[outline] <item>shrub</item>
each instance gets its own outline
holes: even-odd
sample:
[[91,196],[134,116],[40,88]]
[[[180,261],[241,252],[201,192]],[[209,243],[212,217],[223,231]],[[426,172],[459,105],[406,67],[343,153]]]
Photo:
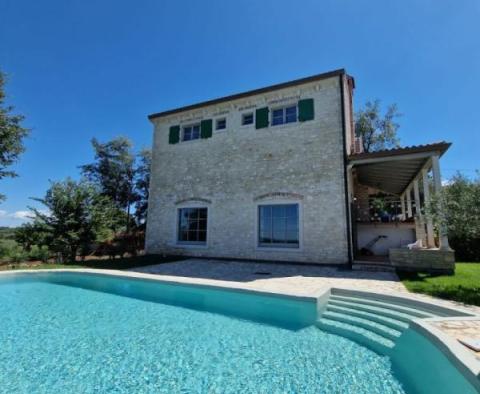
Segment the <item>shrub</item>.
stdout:
[[470,179],[461,174],[457,174],[450,179],[447,185],[443,187],[442,193],[433,196],[430,204],[427,205],[427,214],[431,216],[436,225],[441,224],[448,229],[448,234],[451,247],[455,250],[457,259],[471,261],[480,261],[480,176],[474,179]]
[[39,246],[35,245],[33,246],[32,246],[28,254],[29,259],[32,260],[37,260],[47,263],[50,257],[50,253],[47,246]]
[[17,263],[22,262],[28,260],[28,252],[25,251],[21,246],[17,245],[14,246],[14,247],[10,249],[7,259],[10,262]]
[[4,242],[0,242],[0,260],[4,259],[9,255],[10,247]]
[[106,255],[111,258],[115,258],[117,256],[123,257],[126,253],[132,256],[136,256],[144,248],[144,232],[138,231],[133,233],[122,233],[118,234],[111,240],[106,241],[99,244],[96,249],[95,255],[100,256]]

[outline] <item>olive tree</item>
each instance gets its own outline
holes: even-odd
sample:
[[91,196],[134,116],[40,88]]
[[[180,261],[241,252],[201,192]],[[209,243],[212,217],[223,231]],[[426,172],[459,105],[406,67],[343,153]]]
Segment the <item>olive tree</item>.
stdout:
[[436,225],[443,225],[448,231],[448,235],[451,247],[456,251],[457,259],[472,261],[480,261],[480,177],[478,173],[475,179],[470,179],[461,173],[457,173],[442,187],[442,191],[432,196],[431,201],[427,204],[426,211]]
[[45,242],[52,253],[55,253],[61,262],[74,262],[78,254],[85,255],[93,243],[102,241],[112,236],[119,221],[125,219],[119,213],[119,209],[109,197],[102,195],[98,188],[88,182],[77,182],[68,178],[64,181],[54,183],[53,181],[44,198],[33,199],[44,205],[45,209],[41,211],[35,208],[31,208],[36,225],[41,227],[45,235]]
[[[5,74],[0,71],[0,179],[7,177],[14,177],[18,175],[8,168],[17,161],[21,153],[23,153],[25,149],[23,142],[25,137],[29,134],[29,130],[21,125],[24,118],[24,116],[12,113],[14,107],[5,104],[5,98],[6,96],[4,88],[5,82]],[[0,200],[2,200],[6,197],[0,193]]]
[[398,147],[399,145],[399,140],[397,133],[399,125],[395,120],[401,116],[395,104],[390,105],[382,116],[380,105],[380,101],[378,99],[374,101],[367,101],[364,108],[360,109],[355,115],[355,134],[362,139],[363,148],[364,152],[369,152]]

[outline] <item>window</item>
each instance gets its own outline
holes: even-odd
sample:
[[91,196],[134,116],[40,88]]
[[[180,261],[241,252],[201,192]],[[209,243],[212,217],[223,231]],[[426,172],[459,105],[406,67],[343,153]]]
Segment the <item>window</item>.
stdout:
[[254,123],[254,116],[253,111],[252,113],[248,113],[242,114],[242,125],[249,125]]
[[299,204],[276,204],[274,205],[263,205],[259,206],[259,246],[272,247],[299,248]]
[[226,129],[226,118],[216,119],[216,130],[222,130]]
[[178,241],[183,243],[204,244],[206,243],[207,227],[207,208],[183,208],[179,210],[179,216]]
[[272,125],[278,125],[295,122],[297,121],[297,107],[298,106],[295,105],[291,106],[275,109],[272,112]]
[[201,125],[197,124],[196,125],[188,126],[183,127],[183,132],[182,141],[188,141],[198,139],[200,138],[200,126]]

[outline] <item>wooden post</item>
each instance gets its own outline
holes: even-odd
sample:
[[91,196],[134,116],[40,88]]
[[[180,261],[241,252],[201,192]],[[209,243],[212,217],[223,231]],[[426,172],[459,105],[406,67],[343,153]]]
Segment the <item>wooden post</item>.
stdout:
[[411,191],[411,185],[409,185],[406,190],[407,198],[407,217],[409,218],[413,216],[412,211]]
[[[439,156],[432,156],[432,169],[434,185],[434,189],[436,194],[440,195],[442,190],[440,169],[439,162]],[[448,239],[447,230],[443,224],[439,222],[439,246],[440,250],[450,250]],[[437,208],[441,211],[443,208],[441,202],[439,202],[439,207]]]
[[424,224],[423,215],[421,211],[421,205],[419,189],[419,183],[417,177],[413,182],[414,197],[415,203],[415,225],[416,239],[422,241],[422,246],[427,246],[428,241],[426,239],[425,222]]
[[419,186],[418,179],[415,179],[413,182],[414,190],[415,210],[416,216],[420,217],[421,219],[423,215],[421,212],[420,201]]
[[[435,247],[434,236],[433,223],[431,218],[427,215],[426,225],[427,231],[427,241],[428,247],[433,248]],[[423,180],[423,189],[425,205],[429,204],[430,200],[430,193],[428,179],[428,172],[427,168],[422,170]]]
[[401,213],[401,220],[404,221],[405,221],[406,217],[405,210],[405,197],[403,193],[400,197]]

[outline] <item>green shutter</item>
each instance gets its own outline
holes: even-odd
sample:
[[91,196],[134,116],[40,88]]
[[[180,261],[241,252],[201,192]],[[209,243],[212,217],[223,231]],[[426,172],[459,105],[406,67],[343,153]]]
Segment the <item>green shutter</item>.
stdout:
[[256,129],[264,128],[268,127],[269,123],[269,110],[270,109],[267,107],[256,109],[255,124]]
[[179,142],[180,138],[180,126],[171,126],[169,132],[169,144],[175,144]]
[[212,128],[213,130],[212,124],[212,120],[210,119],[206,119],[208,120],[202,120],[201,123],[200,127],[201,129],[201,138],[208,138],[212,137]]
[[303,99],[298,101],[299,114],[298,118],[300,122],[306,121],[315,119],[314,118],[314,100],[310,98],[311,99]]

